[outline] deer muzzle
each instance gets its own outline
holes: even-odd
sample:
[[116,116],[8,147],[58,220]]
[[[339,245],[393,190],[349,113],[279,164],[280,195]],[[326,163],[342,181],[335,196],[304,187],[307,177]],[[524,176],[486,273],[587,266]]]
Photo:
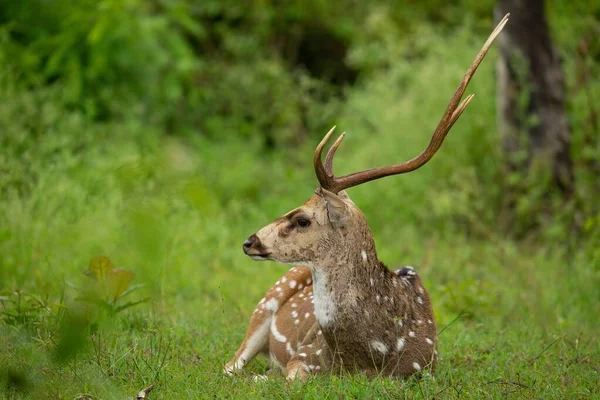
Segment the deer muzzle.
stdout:
[[266,250],[261,241],[256,234],[252,234],[243,244],[243,249],[244,253],[250,257],[255,260],[267,260],[270,254]]

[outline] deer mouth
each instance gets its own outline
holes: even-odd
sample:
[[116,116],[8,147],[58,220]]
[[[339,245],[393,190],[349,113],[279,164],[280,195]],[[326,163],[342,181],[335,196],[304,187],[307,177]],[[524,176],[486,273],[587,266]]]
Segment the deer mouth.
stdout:
[[258,237],[255,234],[251,236],[244,242],[242,247],[245,254],[252,258],[254,260],[262,261],[263,260],[268,260],[271,255],[263,245]]
[[270,259],[271,253],[266,251],[265,250],[262,245],[259,245],[258,248],[254,248],[245,246],[244,249],[244,253],[252,259],[255,260],[259,261],[268,260]]

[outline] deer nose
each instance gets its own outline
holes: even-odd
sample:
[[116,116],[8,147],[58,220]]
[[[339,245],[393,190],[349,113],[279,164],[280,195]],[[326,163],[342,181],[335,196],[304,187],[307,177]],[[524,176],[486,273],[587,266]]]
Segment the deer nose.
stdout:
[[256,235],[254,234],[253,233],[243,244],[243,252],[247,254],[257,240],[258,239]]

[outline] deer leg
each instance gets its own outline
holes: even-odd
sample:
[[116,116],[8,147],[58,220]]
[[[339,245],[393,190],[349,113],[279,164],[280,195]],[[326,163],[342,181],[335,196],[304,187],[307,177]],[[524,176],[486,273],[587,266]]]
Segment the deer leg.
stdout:
[[310,374],[319,374],[328,368],[331,359],[329,349],[323,337],[319,326],[316,323],[303,342],[298,348],[294,355],[286,365],[285,370],[287,380],[297,380],[304,381],[308,378]]
[[269,353],[269,329],[272,322],[274,313],[298,291],[307,285],[310,285],[312,276],[309,267],[294,267],[284,274],[284,276],[273,285],[257,305],[251,317],[244,340],[239,348],[236,352],[234,358],[224,366],[224,374],[231,375],[237,370],[241,370],[260,352]]
[[224,373],[232,376],[234,372],[242,369],[260,352],[268,352],[269,329],[272,318],[272,313],[254,313],[251,319],[244,339],[241,345],[235,354],[234,358],[224,366]]
[[316,343],[306,346],[301,346],[296,353],[287,364],[285,368],[286,380],[297,380],[306,381],[310,374],[319,374],[323,372],[325,368],[325,363],[324,359],[321,355],[323,350]]
[[292,359],[286,366],[285,371],[287,380],[290,381],[298,380],[302,382],[306,381],[308,379],[310,372],[308,365],[304,362],[296,359]]

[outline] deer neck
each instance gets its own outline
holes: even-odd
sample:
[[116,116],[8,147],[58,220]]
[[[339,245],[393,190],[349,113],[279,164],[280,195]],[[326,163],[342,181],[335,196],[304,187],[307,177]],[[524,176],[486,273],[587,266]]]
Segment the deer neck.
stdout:
[[375,287],[380,289],[386,287],[386,268],[378,259],[373,240],[362,240],[363,246],[354,244],[362,242],[357,240],[353,245],[346,248],[328,252],[328,256],[311,266],[314,282],[313,284],[315,315],[320,325],[325,328],[333,324],[337,325],[347,319],[348,315],[355,315],[357,307],[369,301]]

